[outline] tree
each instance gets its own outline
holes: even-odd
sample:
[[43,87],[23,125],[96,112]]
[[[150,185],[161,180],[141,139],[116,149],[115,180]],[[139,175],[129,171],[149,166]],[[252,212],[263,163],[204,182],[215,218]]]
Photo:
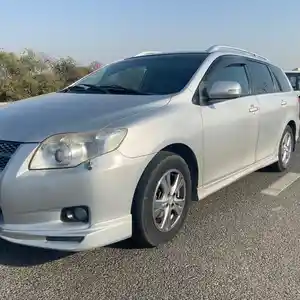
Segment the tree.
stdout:
[[58,59],[53,59],[43,53],[37,53],[29,49],[25,49],[20,55],[10,52],[0,51],[0,102],[13,101],[56,91],[74,82],[93,71],[102,65],[98,62],[93,62],[88,66],[78,66],[75,60],[70,57]]
[[89,68],[91,71],[94,71],[102,67],[102,64],[101,63],[97,61],[94,61],[90,63]]

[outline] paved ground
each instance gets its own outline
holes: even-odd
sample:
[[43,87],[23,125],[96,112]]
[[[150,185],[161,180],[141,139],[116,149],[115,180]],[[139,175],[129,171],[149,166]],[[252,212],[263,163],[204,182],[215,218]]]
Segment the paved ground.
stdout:
[[[169,244],[153,250],[142,250],[130,249],[129,244],[124,243],[85,253],[66,255],[60,253],[18,246],[0,240],[0,299],[48,299],[106,299],[150,299],[181,299],[218,299],[222,300],[231,299],[269,299],[300,299],[300,183],[300,179],[277,197],[264,195],[259,193],[281,176],[274,173],[258,172],[243,179],[194,206],[184,229],[177,239]],[[300,151],[295,158],[293,172],[300,172]]]

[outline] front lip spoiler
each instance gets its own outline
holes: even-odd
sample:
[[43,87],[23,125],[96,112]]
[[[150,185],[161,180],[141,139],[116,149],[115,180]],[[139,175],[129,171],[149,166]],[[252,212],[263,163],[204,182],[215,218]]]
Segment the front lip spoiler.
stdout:
[[112,244],[126,239],[132,237],[132,219],[131,215],[126,215],[119,218],[99,223],[89,228],[72,230],[64,230],[63,228],[60,230],[51,230],[51,224],[43,230],[31,229],[40,226],[32,224],[27,226],[23,224],[14,225],[6,224],[0,224],[0,238],[10,242],[27,246],[31,246],[40,248],[75,252],[88,250]]

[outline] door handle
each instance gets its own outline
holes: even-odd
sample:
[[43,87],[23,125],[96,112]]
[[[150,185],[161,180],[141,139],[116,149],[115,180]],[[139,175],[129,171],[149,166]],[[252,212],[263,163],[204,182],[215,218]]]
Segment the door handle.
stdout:
[[259,108],[253,105],[251,105],[249,109],[249,112],[253,113],[254,112],[258,111],[259,109]]
[[281,106],[286,106],[287,105],[287,101],[283,100],[281,102]]

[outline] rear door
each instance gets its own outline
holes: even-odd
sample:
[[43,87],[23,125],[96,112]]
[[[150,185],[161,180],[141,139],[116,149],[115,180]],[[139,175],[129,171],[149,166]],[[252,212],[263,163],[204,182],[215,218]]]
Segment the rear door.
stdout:
[[[287,103],[286,108],[287,117],[286,122],[284,125],[285,128],[286,123],[290,122],[292,120],[295,122],[296,126],[296,137],[294,138],[298,139],[299,130],[300,105],[299,107],[300,95],[300,74],[298,73],[299,77],[298,78],[298,82],[299,92],[295,92],[291,87],[291,85],[285,73],[278,67],[274,66],[270,66],[270,68],[278,85],[278,88],[280,92],[284,98]],[[283,132],[284,128],[282,128]]]
[[271,72],[267,64],[253,60],[247,59],[247,69],[249,70],[253,95],[256,95],[259,105],[259,133],[256,152],[256,161],[260,161],[273,155],[281,135],[283,126],[286,121],[286,108],[287,104],[286,100],[281,92],[279,92]]
[[[250,96],[249,81],[245,66],[245,58],[236,56],[222,56],[214,62],[201,81],[199,90],[202,108],[201,110],[203,123],[203,184],[205,185],[216,181],[248,166],[255,162],[255,152],[258,135],[258,105],[256,96]],[[205,98],[205,91],[211,87],[216,81],[234,81],[240,83],[242,90],[242,96],[234,99],[211,101],[207,102]]]

